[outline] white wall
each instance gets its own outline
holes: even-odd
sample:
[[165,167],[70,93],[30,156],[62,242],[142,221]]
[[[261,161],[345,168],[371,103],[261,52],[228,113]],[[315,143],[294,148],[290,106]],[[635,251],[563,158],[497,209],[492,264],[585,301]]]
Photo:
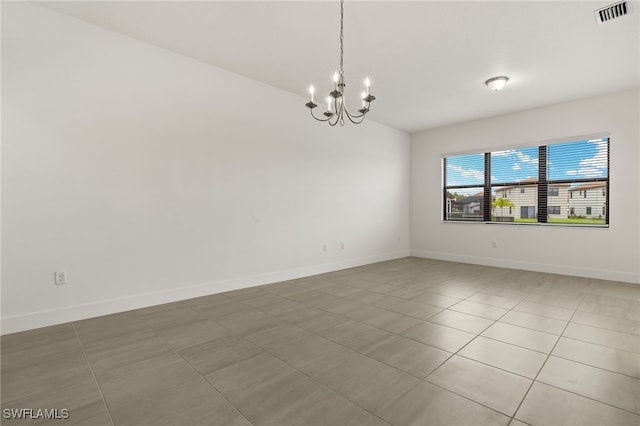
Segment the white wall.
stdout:
[[[368,120],[364,125],[331,128],[310,119],[303,98],[31,4],[2,3],[2,334],[226,290],[291,278],[409,255],[409,135]],[[54,270],[68,272],[68,285],[53,285]]]
[[[638,170],[640,162],[639,91],[633,90],[624,92],[426,131],[411,136],[411,254],[417,256],[513,268],[640,283],[640,178]],[[491,148],[559,139],[610,131],[610,225],[608,229],[537,226],[514,226],[490,224],[441,223],[441,202],[442,196],[440,159],[442,154],[473,150],[480,151]],[[497,248],[492,248],[491,242],[496,242]]]

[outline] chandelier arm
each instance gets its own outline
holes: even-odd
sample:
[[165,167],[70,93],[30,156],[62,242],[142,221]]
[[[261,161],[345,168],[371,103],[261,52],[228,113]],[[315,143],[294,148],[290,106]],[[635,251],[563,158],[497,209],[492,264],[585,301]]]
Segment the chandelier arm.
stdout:
[[330,117],[325,119],[316,117],[314,113],[313,114],[313,109],[310,109],[311,116],[316,120],[318,121],[325,122],[330,120],[332,118]]
[[[354,124],[359,124],[364,121],[365,117],[365,114],[362,114],[358,116],[353,116],[349,114],[347,114],[348,119]],[[358,118],[360,119],[358,122]]]
[[345,105],[345,108],[344,108],[348,117],[357,119],[358,118],[363,117],[366,115],[368,111],[369,105],[367,105],[367,112],[358,114],[358,115],[352,113],[348,111],[348,110]]

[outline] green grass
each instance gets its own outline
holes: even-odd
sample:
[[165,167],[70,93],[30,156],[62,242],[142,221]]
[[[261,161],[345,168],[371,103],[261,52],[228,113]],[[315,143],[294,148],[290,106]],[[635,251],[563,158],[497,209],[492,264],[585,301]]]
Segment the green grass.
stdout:
[[[556,219],[549,219],[548,223],[569,224],[577,224],[600,225],[605,225],[606,223],[605,219],[597,219],[563,218],[558,218]],[[533,218],[515,218],[514,221],[516,223],[538,223],[537,219]]]
[[561,219],[551,219],[550,218],[549,223],[553,223],[576,224],[595,224],[602,225],[606,224],[606,223],[605,219],[589,219],[567,218],[563,218]]

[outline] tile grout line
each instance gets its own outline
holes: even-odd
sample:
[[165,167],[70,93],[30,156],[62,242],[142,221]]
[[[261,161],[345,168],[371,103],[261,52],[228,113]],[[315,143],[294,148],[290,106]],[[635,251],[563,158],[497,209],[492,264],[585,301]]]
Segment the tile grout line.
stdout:
[[[385,423],[389,424],[389,423],[360,405],[328,387],[307,374],[286,362],[268,349],[257,344],[248,339],[247,336],[241,334],[234,331],[212,319],[209,320],[213,322],[254,345],[273,357],[320,386],[337,395],[341,398],[367,412],[383,421]],[[187,360],[168,343],[166,344],[191,367],[197,374],[215,390],[248,421],[249,421],[248,417],[237,407],[226,398],[223,393],[219,390],[192,366],[190,362]],[[237,364],[237,362],[216,370],[219,371]],[[261,355],[263,353],[259,353],[243,361],[249,360]],[[261,311],[259,308],[253,308],[264,313],[267,315],[272,315],[266,312]],[[294,340],[294,341],[302,339],[303,337],[299,338]],[[238,303],[245,304],[241,301],[236,302]],[[315,333],[308,331],[313,334]],[[326,340],[333,342],[327,339]]]
[[[184,361],[198,376],[201,379],[214,390],[241,416],[249,423],[253,425],[249,420],[245,414],[241,412],[241,410],[229,401],[223,393],[219,390],[200,373],[193,366],[189,361],[185,358],[161,335],[156,332],[142,317],[141,320],[150,331],[159,339],[166,344],[170,351]],[[236,333],[213,320],[207,318],[207,319],[224,328],[236,334]],[[166,390],[171,390],[183,385],[185,383],[182,383]],[[201,315],[190,306],[187,308],[192,310],[199,315]],[[254,358],[252,356],[248,359]],[[254,355],[258,356],[259,354]]]
[[112,425],[115,426],[115,423],[110,412],[110,410],[107,403],[98,380],[96,376],[93,368],[91,364],[85,351],[83,343],[80,337],[74,322],[71,322],[72,327],[80,345],[83,356],[88,366],[97,388],[101,398],[103,404],[109,419]]
[[[563,329],[562,333],[557,338],[555,343],[549,352],[545,360],[538,371],[538,372],[532,381],[513,414],[509,423],[510,426],[516,418],[515,417],[525,400],[533,386],[536,383],[539,376],[546,364],[550,358],[553,351],[556,347],[562,336],[568,327],[571,322],[571,320],[577,311],[577,308],[576,308]],[[580,300],[580,304],[584,298],[584,293]]]

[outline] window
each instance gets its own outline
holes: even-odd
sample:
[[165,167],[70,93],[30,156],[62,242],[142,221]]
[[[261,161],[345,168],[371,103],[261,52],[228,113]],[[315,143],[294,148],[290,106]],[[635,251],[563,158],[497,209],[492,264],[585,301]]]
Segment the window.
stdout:
[[[605,208],[608,203],[609,189],[609,137],[489,152],[443,157],[444,205],[444,221],[459,221],[568,224],[599,226],[609,224],[609,211]],[[548,205],[549,197],[554,197],[555,206]],[[594,218],[591,212],[603,212]]]
[[592,208],[590,207],[586,207],[586,215],[589,216],[592,214]]

